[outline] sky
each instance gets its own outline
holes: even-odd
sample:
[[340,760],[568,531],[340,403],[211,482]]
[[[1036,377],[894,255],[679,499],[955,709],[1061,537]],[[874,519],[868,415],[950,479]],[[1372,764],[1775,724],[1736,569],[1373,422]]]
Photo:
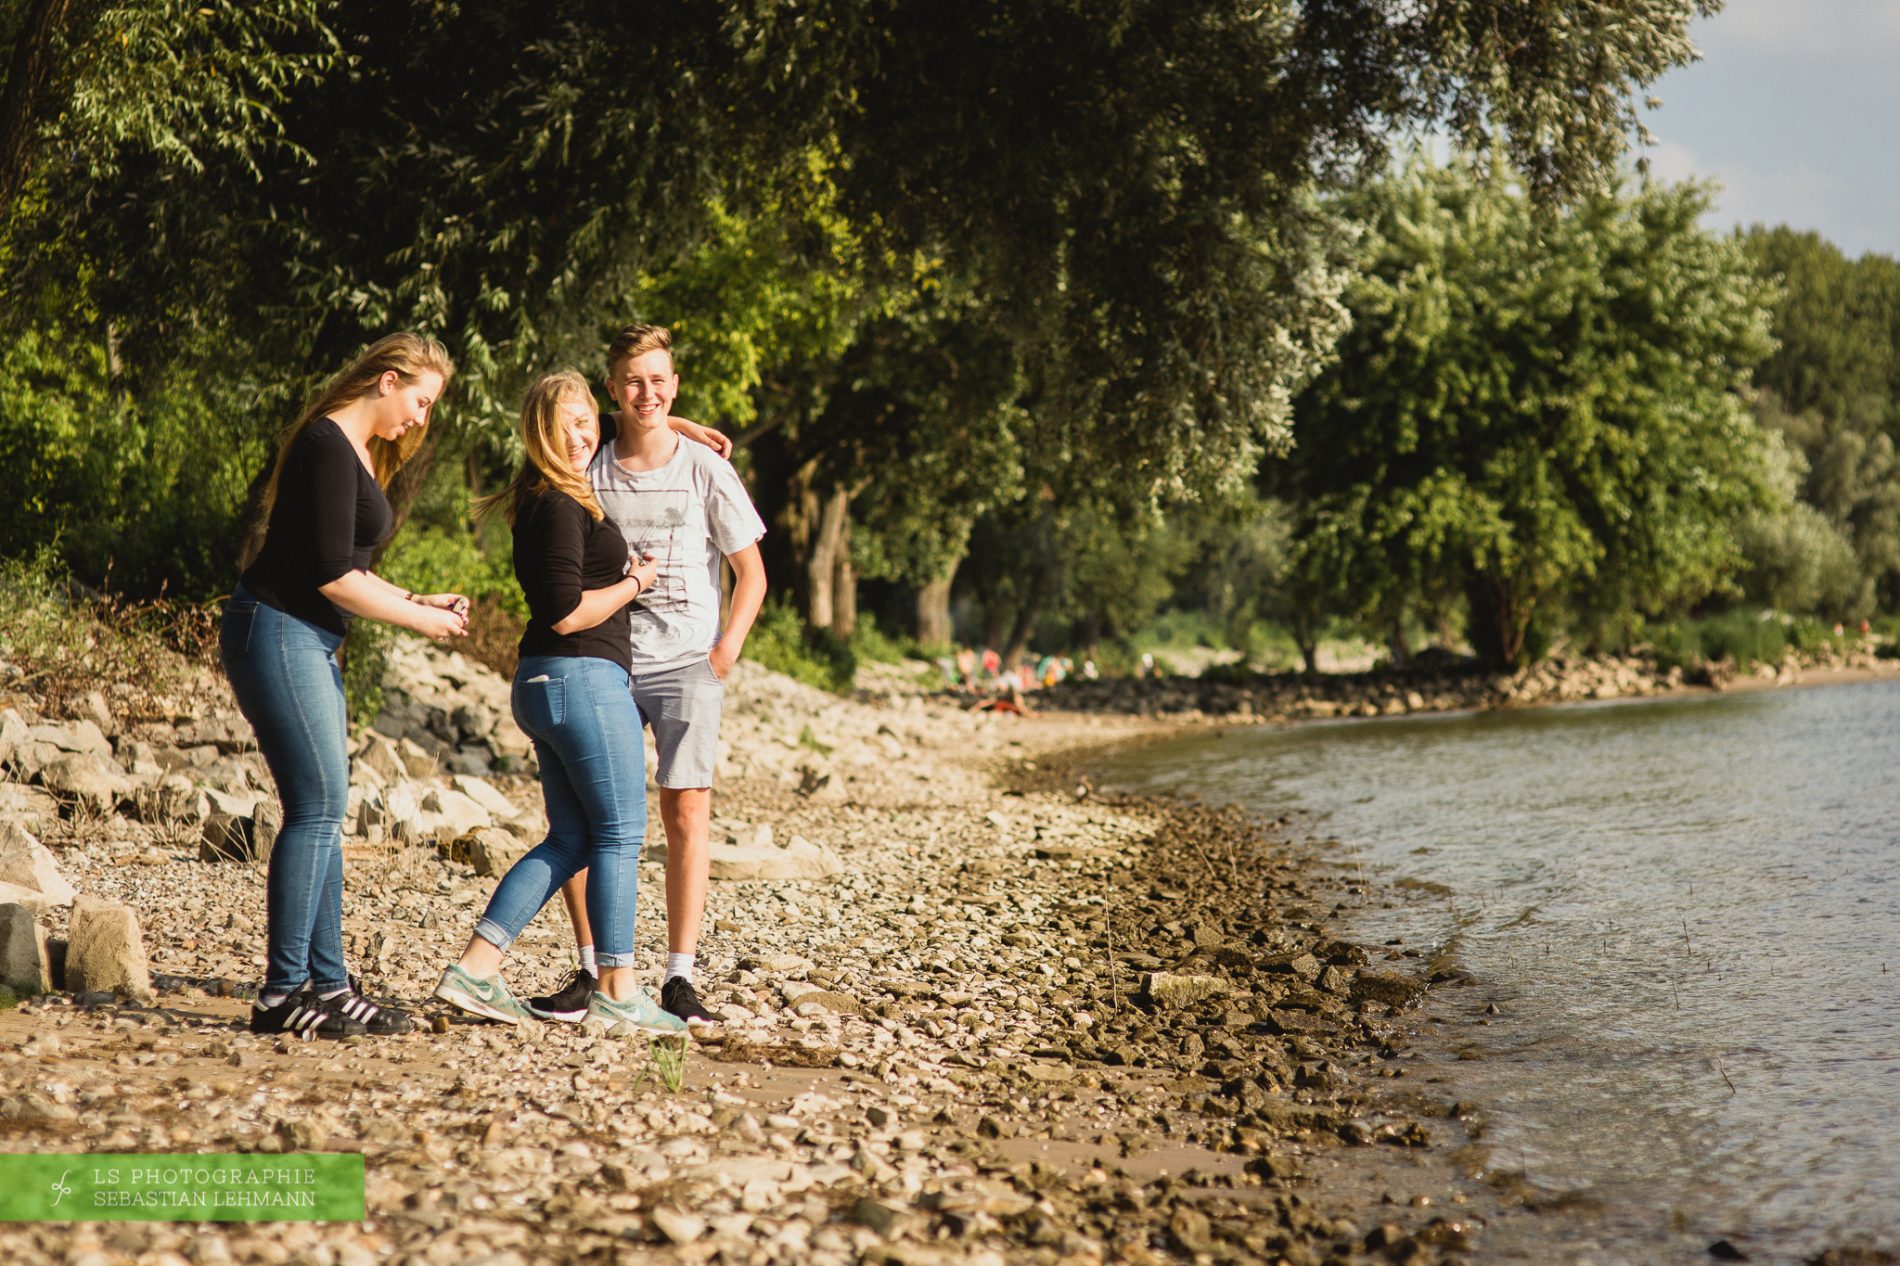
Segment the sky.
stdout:
[[1658,143],[1647,150],[1653,174],[1672,182],[1692,176],[1712,178],[1723,185],[1707,224],[1717,230],[1756,223],[1817,230],[1852,257],[1871,251],[1900,257],[1900,147],[1894,140],[1900,121],[1900,0],[1729,0],[1720,14],[1694,23],[1691,34],[1704,59],[1664,76],[1649,90],[1663,102],[1644,116]]

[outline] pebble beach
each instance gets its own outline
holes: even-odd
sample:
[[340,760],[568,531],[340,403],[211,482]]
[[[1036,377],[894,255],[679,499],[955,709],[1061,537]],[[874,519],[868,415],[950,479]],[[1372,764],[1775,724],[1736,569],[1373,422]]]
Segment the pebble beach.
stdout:
[[[110,989],[93,976],[0,1012],[0,1148],[13,1152],[361,1152],[366,1166],[366,1221],[343,1224],[40,1223],[0,1226],[8,1262],[985,1262],[1458,1262],[1522,1201],[1473,1146],[1468,1111],[1406,1081],[1416,1016],[1450,980],[1420,950],[1340,941],[1328,921],[1349,903],[1377,898],[1295,821],[1261,822],[1222,808],[1103,795],[1087,779],[1090,753],[1165,736],[1173,723],[1119,715],[977,713],[920,689],[914,670],[878,669],[846,700],[743,663],[730,681],[699,989],[724,1024],[683,1051],[556,1025],[515,1028],[473,1022],[428,998],[514,851],[538,838],[538,793],[506,747],[505,682],[463,658],[416,646],[391,662],[385,732],[359,739],[346,870],[345,941],[366,993],[418,1007],[418,1033],[331,1044],[249,1034],[245,993],[261,962],[269,781],[220,680],[200,669],[167,698],[134,707],[106,689],[53,711],[18,691],[0,714],[17,822],[77,894],[75,905],[18,891],[58,958],[83,909],[130,909],[141,963]],[[571,939],[555,902],[511,950],[504,973],[521,995],[556,985],[572,963]],[[641,868],[639,951],[658,975],[664,925],[658,822]],[[88,748],[93,773],[124,780],[88,802],[77,781],[63,744]]]

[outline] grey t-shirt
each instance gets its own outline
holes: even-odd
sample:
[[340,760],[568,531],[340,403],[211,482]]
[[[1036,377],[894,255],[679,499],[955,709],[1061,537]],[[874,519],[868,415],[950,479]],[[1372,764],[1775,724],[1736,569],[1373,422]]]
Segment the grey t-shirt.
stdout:
[[721,559],[759,541],[766,529],[732,465],[704,445],[678,438],[676,452],[663,466],[651,471],[629,472],[614,459],[612,440],[603,441],[589,469],[590,480],[602,508],[636,554],[652,554],[660,565],[654,582],[630,605],[633,672],[670,668],[709,654],[719,637]]

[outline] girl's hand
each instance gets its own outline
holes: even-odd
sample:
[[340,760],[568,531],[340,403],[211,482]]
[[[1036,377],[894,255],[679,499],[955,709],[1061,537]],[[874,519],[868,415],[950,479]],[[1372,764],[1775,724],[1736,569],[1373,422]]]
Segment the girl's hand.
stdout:
[[711,448],[722,458],[729,459],[734,447],[731,438],[719,431],[679,417],[670,417],[667,424],[682,436]]
[[452,593],[425,594],[414,595],[412,600],[418,603],[445,610],[452,610],[465,616],[470,608],[469,599],[463,595]]
[[657,577],[658,563],[656,556],[649,554],[634,554],[630,552],[627,576],[639,579],[640,587],[639,596],[643,597],[653,585]]
[[417,600],[410,624],[411,628],[432,640],[443,642],[452,637],[466,636],[467,615],[459,609],[428,604]]

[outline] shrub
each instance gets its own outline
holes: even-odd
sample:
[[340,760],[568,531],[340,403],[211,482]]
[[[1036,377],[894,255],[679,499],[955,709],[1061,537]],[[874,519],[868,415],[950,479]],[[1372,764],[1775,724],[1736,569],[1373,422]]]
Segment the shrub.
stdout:
[[115,597],[90,593],[73,581],[53,541],[22,557],[0,559],[0,657],[20,670],[22,685],[35,691],[56,712],[65,711],[70,701],[96,689],[108,690],[129,719],[163,716],[167,708],[159,696],[182,685],[193,666],[208,667],[216,663],[218,604],[169,600],[129,603]]
[[745,656],[763,666],[820,689],[844,695],[853,688],[858,657],[851,645],[824,630],[807,630],[788,600],[772,599],[767,602],[747,639]]

